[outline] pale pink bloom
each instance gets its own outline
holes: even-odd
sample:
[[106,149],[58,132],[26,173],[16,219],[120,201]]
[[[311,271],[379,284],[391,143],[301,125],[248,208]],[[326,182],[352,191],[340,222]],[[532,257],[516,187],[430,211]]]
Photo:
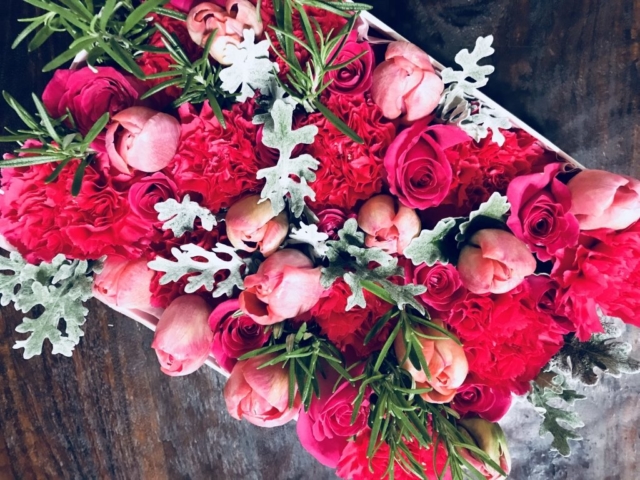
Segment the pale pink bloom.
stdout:
[[263,33],[263,26],[260,20],[255,6],[247,0],[228,0],[224,9],[217,5],[209,2],[201,3],[191,10],[187,18],[187,29],[192,40],[197,44],[203,47],[205,46],[211,33],[215,31],[215,36],[210,49],[210,55],[221,64],[226,65],[230,64],[230,60],[227,56],[226,49],[228,45],[238,45],[242,42],[244,29],[253,29],[257,38]]
[[321,268],[313,268],[313,262],[300,251],[291,249],[284,249],[273,254],[262,263],[255,274],[247,276],[244,283],[245,289],[240,295],[239,300],[241,309],[256,322],[262,325],[269,325],[293,318],[310,310],[318,301],[323,291],[320,281],[321,273]]
[[580,230],[593,230],[601,228],[608,228],[616,230],[623,230],[640,219],[640,181],[633,178],[599,170],[584,170],[571,179],[567,184],[572,196],[572,204],[570,212],[574,214],[580,225]]
[[[504,473],[508,475],[511,469],[511,459],[506,438],[502,429],[497,423],[492,423],[481,418],[466,418],[458,421],[458,428],[465,439],[472,445],[474,445],[481,450],[497,465],[501,468]],[[466,449],[458,449],[459,453],[480,472],[488,480],[497,480],[506,478],[497,471],[490,465],[481,459],[477,454]]]
[[152,345],[156,352],[163,373],[172,376],[183,376],[194,372],[204,364],[209,355],[213,340],[213,333],[209,326],[208,319],[212,310],[202,297],[195,295],[184,295],[174,300],[164,312],[159,320]]
[[403,121],[412,122],[426,117],[437,107],[444,89],[444,84],[435,71],[427,54],[416,46],[406,41],[397,41],[389,44],[385,56],[385,61],[378,65],[373,75],[372,97],[374,101],[381,109],[384,116],[390,119],[395,119],[401,116]]
[[145,172],[156,172],[166,167],[173,158],[177,150],[181,131],[180,124],[173,116],[144,107],[130,107],[114,115],[106,133],[106,148],[112,165],[118,170],[124,173],[130,173],[129,167]]
[[244,419],[255,425],[269,428],[283,425],[294,419],[298,412],[301,404],[300,396],[296,390],[293,408],[289,408],[288,400],[289,394],[289,378],[288,371],[279,364],[258,369],[263,364],[274,358],[274,355],[261,355],[247,360],[238,362],[233,369],[224,389],[224,395],[227,408],[232,417],[239,420]]
[[[422,347],[422,352],[428,365],[430,379],[423,370],[416,369],[410,359],[406,360],[402,366],[415,380],[417,388],[430,388],[434,390],[420,395],[427,401],[431,403],[447,403],[451,401],[459,388],[464,382],[468,373],[468,364],[463,347],[434,328],[420,326],[422,327],[417,327],[420,332],[429,336],[443,338],[438,340],[419,337],[419,341]],[[406,354],[406,347],[403,335],[397,335],[394,344],[397,359],[402,360]],[[442,321],[437,321],[438,325],[443,326]]]
[[95,297],[117,307],[129,309],[138,309],[146,311],[151,310],[151,296],[150,285],[155,272],[147,267],[147,259],[129,260],[119,256],[108,256],[100,273],[94,276],[93,292]]
[[359,227],[366,233],[365,241],[366,247],[377,247],[390,254],[398,253],[402,254],[413,238],[419,235],[421,228],[421,222],[414,210],[396,202],[394,198],[388,195],[377,195],[368,200],[361,208],[357,218]]
[[229,240],[234,247],[243,251],[252,252],[258,249],[266,257],[275,252],[286,237],[289,229],[287,214],[283,211],[278,216],[274,216],[270,200],[259,203],[260,198],[257,194],[242,199],[230,207],[225,218],[227,235]]
[[463,284],[470,291],[477,294],[492,293],[496,294],[505,293],[520,285],[525,278],[535,272],[536,266],[536,261],[524,242],[518,239],[511,233],[496,229],[483,229],[474,234],[467,245],[461,251],[457,266]]

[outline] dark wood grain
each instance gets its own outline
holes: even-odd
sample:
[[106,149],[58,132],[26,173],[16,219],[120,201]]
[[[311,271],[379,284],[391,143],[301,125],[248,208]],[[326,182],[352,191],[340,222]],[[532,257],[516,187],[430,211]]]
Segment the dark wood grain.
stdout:
[[[92,301],[85,336],[72,359],[47,354],[27,361],[11,347],[19,335],[13,332],[21,317],[10,307],[0,310],[0,480],[53,478],[178,479],[335,479],[332,472],[318,464],[298,444],[293,425],[267,431],[229,418],[222,397],[223,378],[206,369],[186,378],[170,378],[161,374],[151,347],[152,334],[132,321]],[[471,47],[478,35],[494,34],[496,51],[492,63],[498,68],[484,91],[585,164],[640,176],[640,0],[373,0],[374,13],[447,65],[461,47]],[[588,424],[581,432],[587,439],[571,459],[554,459],[547,451],[549,440],[536,440],[536,414],[520,404],[505,426],[515,455],[513,479],[637,479],[640,377],[608,380],[588,394],[592,397],[579,408]],[[41,93],[49,77],[38,71],[62,45],[50,44],[29,56],[24,45],[13,51],[8,48],[20,27],[14,19],[33,15],[36,10],[19,0],[5,0],[0,18],[0,86],[27,104],[31,91]],[[17,124],[4,105],[0,107],[0,126]],[[630,337],[638,347],[636,331]]]

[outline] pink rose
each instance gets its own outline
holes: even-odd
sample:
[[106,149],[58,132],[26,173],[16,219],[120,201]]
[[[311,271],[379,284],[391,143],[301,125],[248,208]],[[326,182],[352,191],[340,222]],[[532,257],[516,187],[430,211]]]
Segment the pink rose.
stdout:
[[444,84],[440,78],[435,72],[428,55],[416,46],[406,41],[397,41],[389,44],[385,56],[385,60],[375,70],[373,76],[372,96],[374,101],[381,109],[385,118],[394,119],[403,116],[402,120],[406,122],[413,122],[427,117],[437,107],[444,89]]
[[238,420],[244,419],[257,426],[270,428],[283,425],[294,419],[300,408],[301,400],[296,387],[296,391],[293,408],[289,408],[288,402],[289,382],[289,374],[280,364],[259,368],[262,364],[276,357],[272,355],[262,355],[247,360],[238,362],[233,369],[224,389],[224,395],[227,408],[231,416]]
[[214,335],[209,327],[208,318],[212,310],[202,297],[195,295],[184,295],[175,299],[163,313],[158,323],[152,345],[156,352],[163,373],[172,376],[182,376],[192,373],[204,365],[210,353]]
[[405,276],[408,283],[412,283],[418,285],[423,285],[427,287],[427,291],[418,297],[427,305],[438,311],[450,311],[454,305],[465,297],[467,290],[462,284],[458,271],[453,265],[437,263],[432,267],[422,264],[414,267],[409,261],[405,267]]
[[428,120],[416,123],[399,134],[388,148],[384,160],[390,192],[398,198],[402,204],[408,207],[421,210],[437,206],[442,202],[449,192],[452,181],[452,171],[450,163],[445,155],[444,150],[462,142],[470,140],[467,134],[457,127],[445,125],[436,125],[429,127]]
[[78,70],[56,70],[52,79],[43,92],[42,99],[47,110],[52,117],[59,118],[67,114],[68,108],[78,129],[84,136],[104,113],[108,112],[112,116],[119,112],[136,104],[140,95],[144,90],[143,84],[132,77],[123,75],[112,67],[96,67],[96,74],[90,68],[86,67]]
[[336,57],[332,65],[337,65],[345,63],[351,60],[364,52],[362,56],[348,65],[338,70],[331,71],[325,76],[325,81],[331,81],[327,89],[333,93],[340,95],[353,95],[360,94],[368,90],[372,84],[372,75],[375,62],[375,57],[372,49],[367,41],[359,42],[357,31],[352,31],[347,40],[344,46]]
[[338,240],[338,231],[342,229],[345,223],[348,218],[354,218],[356,214],[345,214],[342,210],[334,208],[325,209],[317,213],[318,219],[318,229],[319,231],[327,234],[331,240]]
[[181,131],[180,123],[170,115],[158,112],[145,107],[131,107],[118,113],[112,117],[112,122],[107,130],[105,142],[108,155],[112,165],[121,172],[126,174],[130,173],[129,166],[144,172],[156,172],[166,167],[172,160],[177,150]]
[[563,248],[577,245],[580,228],[575,216],[569,212],[571,208],[571,193],[567,187],[555,177],[564,165],[560,163],[553,163],[545,166],[543,173],[538,173],[516,177],[509,185],[507,192],[507,197],[511,207],[511,212],[507,224],[516,237],[524,241],[542,261],[550,260],[557,251]]
[[377,195],[368,200],[361,208],[358,214],[358,226],[366,233],[365,242],[366,247],[377,247],[390,254],[402,254],[413,238],[417,237],[421,230],[421,221],[413,209],[400,205],[396,205],[394,198],[388,195]]
[[158,203],[177,197],[177,188],[175,182],[161,172],[157,172],[152,175],[143,177],[138,181],[130,186],[128,197],[131,210],[141,218],[152,224],[159,224],[158,213],[153,207]]
[[255,274],[247,276],[244,283],[245,289],[240,295],[239,300],[241,309],[256,322],[262,325],[269,325],[293,318],[310,310],[320,299],[323,289],[320,283],[321,268],[313,268],[313,262],[300,251],[291,249],[284,249],[273,254],[262,263]]
[[227,236],[232,245],[237,249],[249,252],[253,252],[259,249],[262,254],[266,257],[272,254],[277,250],[288,234],[289,224],[286,212],[282,212],[276,216],[273,212],[272,206],[269,200],[259,203],[260,195],[253,195],[244,198],[230,207],[225,218]]
[[93,292],[95,297],[103,301],[121,308],[147,310],[151,308],[151,296],[150,285],[155,272],[149,269],[145,259],[131,260],[119,256],[111,255],[106,259],[101,273],[94,276]]
[[506,293],[522,283],[525,277],[534,273],[536,268],[536,260],[523,242],[508,232],[496,229],[483,229],[474,234],[467,245],[461,251],[457,267],[463,284],[473,293],[479,294],[490,293]]
[[510,390],[506,388],[492,387],[485,385],[473,383],[466,383],[459,388],[451,404],[454,410],[462,415],[471,414],[477,415],[486,420],[492,422],[498,422],[508,411],[511,405],[512,399]]
[[358,394],[358,388],[345,381],[333,392],[334,381],[321,379],[321,393],[319,398],[313,400],[308,411],[301,410],[297,424],[297,433],[302,446],[322,464],[332,468],[336,468],[350,437],[354,436],[366,428],[369,412],[369,401],[365,398],[361,405],[354,422],[351,421],[354,408],[353,404]]
[[226,65],[231,64],[226,55],[226,45],[239,45],[242,41],[244,29],[253,29],[257,38],[263,33],[263,26],[260,20],[255,6],[247,0],[228,0],[226,4],[226,10],[213,3],[207,2],[201,3],[192,8],[188,15],[186,24],[191,39],[201,47],[205,46],[211,33],[215,31],[215,36],[210,49],[210,55],[221,64]]
[[[422,346],[422,352],[427,362],[431,379],[429,379],[424,371],[415,368],[409,358],[402,366],[412,377],[416,383],[416,388],[423,388],[432,387],[432,391],[420,395],[427,401],[431,403],[449,403],[454,397],[457,390],[463,383],[467,376],[469,368],[463,347],[437,330],[430,327],[419,327],[420,333],[432,337],[442,337],[442,339],[436,340],[420,337],[419,341]],[[406,345],[402,335],[398,335],[395,340],[394,345],[397,358],[405,358],[406,352]],[[436,322],[442,327],[442,321]]]
[[580,225],[580,230],[593,230],[601,228],[609,228],[615,230],[625,229],[640,219],[640,181],[633,178],[599,170],[584,170],[571,179],[567,184],[572,196],[572,204],[570,212],[575,215]]
[[237,299],[232,299],[219,304],[209,316],[209,325],[214,335],[212,349],[212,353],[218,364],[227,371],[231,372],[239,357],[263,346],[270,337],[270,333],[246,315],[233,316],[239,309],[239,303]]

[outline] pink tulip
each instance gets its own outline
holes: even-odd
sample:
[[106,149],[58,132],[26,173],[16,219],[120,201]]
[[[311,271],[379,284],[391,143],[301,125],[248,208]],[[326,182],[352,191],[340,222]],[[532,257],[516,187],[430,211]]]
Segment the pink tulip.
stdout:
[[414,210],[398,203],[390,195],[377,195],[368,200],[361,208],[358,215],[358,225],[366,234],[365,241],[366,247],[377,247],[390,254],[402,254],[413,238],[417,237],[421,229],[421,222]]
[[118,170],[124,173],[130,173],[129,166],[144,172],[156,172],[166,167],[172,160],[177,150],[179,142],[181,129],[180,124],[174,117],[145,107],[130,107],[113,116],[112,121],[106,132],[106,148],[112,165]]
[[208,319],[212,310],[203,298],[196,295],[184,295],[174,300],[164,312],[159,320],[152,345],[156,352],[163,373],[172,376],[182,376],[192,373],[204,365],[210,353],[213,340],[213,333],[209,327]]
[[640,181],[633,178],[599,170],[584,170],[571,179],[567,184],[572,196],[572,204],[570,212],[574,214],[580,225],[580,230],[593,230],[601,228],[607,228],[615,230],[623,230],[640,219]]
[[[449,338],[439,331],[429,327],[420,327],[421,332],[432,337],[442,337],[441,341],[420,337],[419,341],[422,347],[422,351],[429,368],[430,379],[423,370],[419,370],[414,367],[411,361],[407,359],[402,366],[410,374],[417,384],[417,388],[432,388],[432,391],[422,394],[423,399],[431,403],[447,403],[451,401],[459,388],[464,382],[468,373],[468,363],[462,346],[458,345],[455,341]],[[406,345],[402,335],[397,335],[394,344],[397,359],[402,360],[406,354]],[[437,323],[442,326],[442,321]]]
[[244,283],[245,289],[240,295],[239,300],[241,309],[256,322],[262,325],[270,325],[297,316],[310,310],[318,301],[323,291],[320,281],[321,268],[313,268],[313,262],[300,251],[291,249],[284,249],[275,253],[262,263],[255,274],[247,276]]
[[128,260],[123,257],[115,256],[108,256],[100,273],[94,276],[93,292],[96,298],[121,308],[147,310],[151,310],[151,294],[150,287],[154,272],[147,267],[147,261],[143,259],[135,260]]
[[224,388],[224,395],[227,408],[232,417],[239,420],[244,419],[255,425],[269,428],[283,425],[294,419],[298,412],[301,402],[299,395],[296,390],[293,408],[289,408],[288,402],[289,382],[288,372],[279,364],[262,368],[258,368],[275,356],[271,355],[262,355],[236,364]]
[[228,0],[226,4],[226,10],[215,4],[208,2],[197,4],[189,13],[187,20],[187,29],[192,40],[197,44],[204,47],[208,40],[210,34],[215,31],[215,36],[210,49],[210,55],[221,64],[226,65],[231,64],[225,53],[227,45],[239,45],[242,41],[244,29],[253,29],[257,38],[263,33],[263,26],[260,20],[255,6],[247,0]]
[[406,41],[397,41],[389,44],[385,56],[385,61],[378,65],[373,76],[372,97],[374,101],[381,109],[384,116],[390,119],[396,119],[402,115],[402,121],[411,122],[427,117],[437,107],[444,89],[444,84],[441,79],[436,73],[427,54],[416,46]]
[[529,275],[534,274],[536,267],[536,260],[523,242],[510,233],[502,230],[494,229],[485,229],[479,231],[471,237],[469,244],[462,249],[457,266],[463,284],[470,291],[477,294],[492,293],[498,294],[508,292],[517,286]]
[[257,194],[242,199],[231,206],[225,218],[228,239],[235,248],[248,252],[252,252],[258,249],[266,257],[275,252],[287,236],[289,228],[287,214],[282,211],[279,215],[274,216],[270,200],[258,204],[260,198]]

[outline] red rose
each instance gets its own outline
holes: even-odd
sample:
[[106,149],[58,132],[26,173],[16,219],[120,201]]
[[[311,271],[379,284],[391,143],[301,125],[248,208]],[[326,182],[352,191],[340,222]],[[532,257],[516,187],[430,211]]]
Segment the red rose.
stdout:
[[143,177],[131,185],[128,194],[128,200],[132,211],[142,219],[153,225],[161,223],[158,219],[158,213],[154,207],[157,203],[166,201],[171,198],[176,198],[176,185],[174,181],[161,172],[157,172],[152,175]]
[[362,402],[356,416],[355,421],[351,421],[354,408],[354,402],[358,394],[358,388],[345,381],[333,391],[335,380],[320,379],[321,395],[312,402],[308,411],[301,410],[297,424],[297,433],[302,446],[321,463],[326,466],[333,468],[337,466],[343,451],[348,443],[348,439],[356,435],[366,427],[369,414],[369,402],[367,397]]
[[253,103],[235,104],[230,111],[225,109],[226,129],[222,127],[206,101],[200,114],[196,114],[194,107],[188,104],[181,106],[179,110],[182,126],[181,140],[176,155],[167,168],[175,179],[180,195],[190,194],[192,199],[215,213],[230,206],[242,197],[252,193],[259,193],[264,182],[256,178],[257,170],[274,165],[259,161],[255,152],[255,143],[257,128],[251,121],[254,107]]
[[471,414],[475,414],[488,421],[493,422],[497,422],[504,417],[511,405],[512,400],[511,393],[508,389],[501,387],[490,387],[486,385],[475,383],[470,383],[468,379],[465,384],[460,387],[451,404],[452,408],[462,415]]
[[320,162],[315,181],[310,184],[316,194],[316,200],[311,204],[315,212],[327,208],[337,208],[351,210],[358,201],[367,200],[382,190],[384,173],[383,158],[386,150],[395,136],[395,128],[392,123],[382,118],[380,110],[370,99],[368,95],[329,95],[326,99],[326,105],[330,110],[344,121],[364,140],[364,144],[360,145],[337,130],[323,115],[318,113],[310,115],[302,120],[301,124],[312,124],[318,127],[319,131],[313,144],[305,147],[304,153],[308,153]]
[[427,291],[418,297],[427,305],[438,311],[447,311],[451,310],[453,306],[464,298],[467,292],[466,288],[462,284],[457,269],[451,264],[444,265],[438,262],[434,266],[430,267],[425,264],[421,264],[417,266],[413,266],[410,262],[406,262],[405,273],[407,283],[412,283],[416,285],[423,285],[427,287]]
[[391,325],[387,325],[374,339],[365,346],[363,342],[366,335],[377,321],[392,307],[374,295],[366,291],[364,292],[367,308],[355,307],[346,312],[347,299],[351,294],[351,290],[342,279],[338,279],[311,311],[311,315],[320,327],[323,334],[327,336],[334,345],[344,352],[348,351],[353,353],[360,358],[365,358],[373,352],[380,349],[390,332]]
[[245,315],[234,317],[235,313],[240,309],[238,299],[232,299],[219,304],[209,316],[209,325],[214,335],[211,352],[220,366],[227,372],[231,372],[239,357],[264,345],[270,337],[270,333],[265,331],[263,327],[255,322],[249,317]]
[[117,113],[136,104],[140,95],[144,90],[143,84],[132,77],[123,75],[112,67],[96,67],[97,74],[88,67],[77,70],[56,70],[54,76],[45,89],[42,96],[43,103],[51,116],[55,118],[60,118],[70,112],[76,125],[82,134],[86,134],[102,115],[107,112],[112,116]]
[[507,224],[516,237],[524,241],[538,257],[542,261],[550,260],[558,250],[567,247],[572,247],[577,244],[580,230],[576,217],[570,213],[571,205],[571,193],[566,186],[555,177],[564,165],[560,163],[545,165],[544,172],[517,177],[510,184],[507,191],[507,197],[511,207],[511,212]]
[[466,133],[457,127],[445,125],[428,126],[430,118],[416,123],[399,134],[388,149],[384,159],[384,166],[386,170],[390,191],[407,207],[418,209],[425,209],[439,205],[447,195],[452,181],[452,170],[443,150],[470,139]]
[[338,70],[331,71],[325,76],[325,81],[331,81],[327,89],[336,95],[354,95],[363,93],[371,88],[373,69],[375,65],[375,59],[373,51],[367,41],[362,42],[358,42],[358,35],[356,31],[352,31],[344,45],[335,59],[332,65],[337,65],[345,63],[351,60],[364,52],[362,56],[348,65]]
[[338,240],[338,231],[341,230],[348,218],[356,218],[355,214],[346,215],[344,212],[339,209],[326,209],[317,213],[318,219],[319,219],[318,226],[319,231],[327,234],[331,240]]

